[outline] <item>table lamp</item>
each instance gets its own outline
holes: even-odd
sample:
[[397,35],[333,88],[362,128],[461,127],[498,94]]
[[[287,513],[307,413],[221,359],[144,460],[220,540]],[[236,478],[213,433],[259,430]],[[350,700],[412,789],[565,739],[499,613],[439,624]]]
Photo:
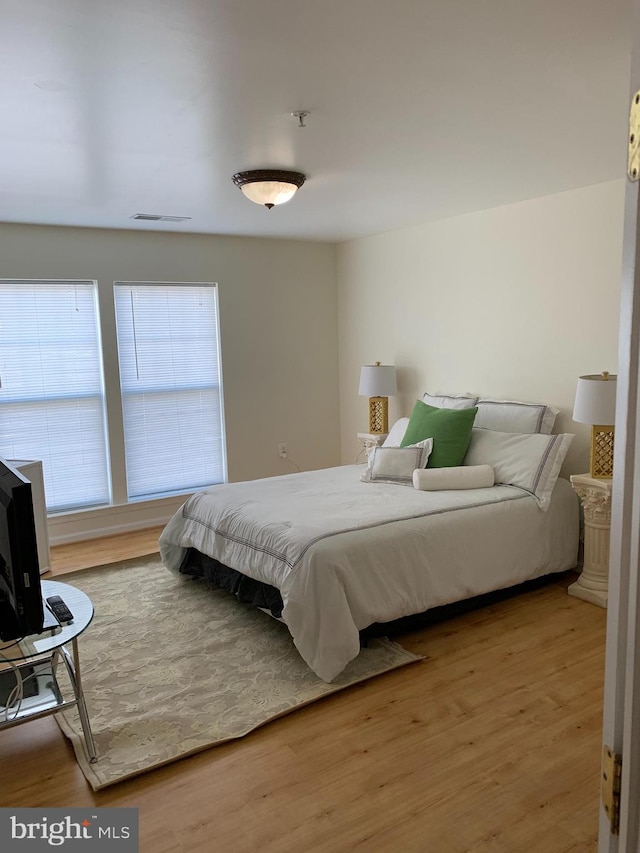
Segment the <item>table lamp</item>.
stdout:
[[612,478],[613,472],[614,430],[617,377],[605,371],[601,374],[580,376],[578,380],[573,415],[573,421],[591,425],[590,468],[590,477],[598,479]]
[[373,365],[366,365],[361,367],[359,390],[359,395],[369,397],[369,432],[373,435],[384,434],[388,433],[388,397],[396,394],[397,390],[395,365],[382,365],[379,361]]

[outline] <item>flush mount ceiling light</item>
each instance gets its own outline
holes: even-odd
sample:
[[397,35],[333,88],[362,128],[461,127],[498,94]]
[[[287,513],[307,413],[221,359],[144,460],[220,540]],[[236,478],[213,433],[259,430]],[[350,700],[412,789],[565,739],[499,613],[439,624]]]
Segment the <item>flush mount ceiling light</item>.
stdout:
[[273,206],[288,202],[304,183],[306,178],[301,172],[271,169],[262,169],[240,172],[232,176],[235,185],[240,188],[244,195],[253,202],[264,205],[270,210]]

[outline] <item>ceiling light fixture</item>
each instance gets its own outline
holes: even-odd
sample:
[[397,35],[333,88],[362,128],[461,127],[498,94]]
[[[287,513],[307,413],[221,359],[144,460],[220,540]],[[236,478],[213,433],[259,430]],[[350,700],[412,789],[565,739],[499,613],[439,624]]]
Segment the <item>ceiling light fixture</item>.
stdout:
[[300,187],[304,184],[306,177],[300,172],[271,169],[262,169],[239,172],[233,175],[232,179],[235,185],[240,188],[244,195],[253,202],[263,205],[270,209],[274,206],[289,201]]

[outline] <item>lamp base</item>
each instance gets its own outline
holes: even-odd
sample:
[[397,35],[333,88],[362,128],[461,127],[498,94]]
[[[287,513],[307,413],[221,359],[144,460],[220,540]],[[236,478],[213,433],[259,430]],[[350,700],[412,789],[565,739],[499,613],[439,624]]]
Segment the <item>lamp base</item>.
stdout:
[[609,479],[613,477],[614,437],[614,426],[606,425],[593,425],[591,431],[590,466],[590,477],[597,479]]
[[388,397],[369,397],[369,433],[376,435],[388,433]]

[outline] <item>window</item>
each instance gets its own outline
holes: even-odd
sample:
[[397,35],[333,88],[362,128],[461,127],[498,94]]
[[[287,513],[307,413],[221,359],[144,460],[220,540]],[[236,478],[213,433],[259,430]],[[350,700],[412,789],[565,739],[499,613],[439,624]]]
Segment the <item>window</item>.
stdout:
[[92,281],[9,281],[0,281],[0,454],[11,459],[42,459],[48,511],[57,512],[110,503],[110,494],[105,417],[105,403],[99,334],[96,283]]
[[114,285],[128,493],[129,501],[167,493],[192,491],[224,480],[224,454],[218,342],[217,295],[216,285],[204,284],[145,283],[118,282]]
[[[0,455],[12,459],[42,459],[48,513],[56,513],[110,505],[114,495],[116,503],[190,492],[225,480],[225,464],[220,371],[217,290],[215,284],[118,282],[99,293],[107,305],[114,296],[116,324],[103,326],[110,356],[103,367],[98,304],[98,287],[95,281],[0,281]],[[120,379],[121,408],[117,399],[118,375]]]

